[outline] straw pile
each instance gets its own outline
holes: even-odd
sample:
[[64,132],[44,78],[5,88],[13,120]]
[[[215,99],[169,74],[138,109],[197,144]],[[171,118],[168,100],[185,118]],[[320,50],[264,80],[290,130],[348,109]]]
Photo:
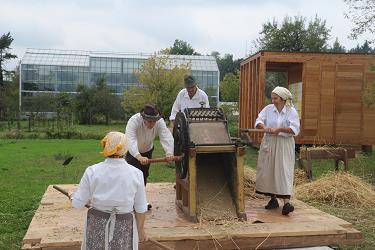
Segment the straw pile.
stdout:
[[375,190],[374,186],[357,177],[345,172],[330,172],[328,174],[313,182],[298,186],[295,190],[295,196],[299,199],[324,203],[332,206],[353,207],[375,207]]
[[[245,195],[249,197],[257,199],[264,198],[264,196],[255,193],[256,189],[256,170],[253,169],[248,167],[245,167],[244,172],[244,179],[245,177],[244,183]],[[294,185],[296,186],[309,182],[309,180],[306,175],[305,171],[301,169],[295,169],[294,176]]]
[[294,175],[294,186],[297,186],[310,182],[310,181],[307,176],[305,170],[301,169],[302,168],[297,168],[296,170],[295,168]]

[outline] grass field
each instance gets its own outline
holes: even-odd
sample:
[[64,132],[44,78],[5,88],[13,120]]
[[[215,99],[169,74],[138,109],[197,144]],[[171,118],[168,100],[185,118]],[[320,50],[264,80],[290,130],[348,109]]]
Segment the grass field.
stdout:
[[[78,183],[86,167],[103,160],[100,151],[99,140],[27,140],[0,140],[0,249],[20,249],[22,239],[48,185],[55,184]],[[363,231],[365,236],[365,243],[359,249],[372,249],[366,247],[375,245],[375,225],[374,221],[375,211],[362,211],[367,215],[362,221],[349,210],[345,211],[317,204],[312,204],[328,212],[338,216],[352,223],[359,229]],[[374,179],[375,175],[375,156],[366,157],[364,156],[350,162],[351,171],[358,175]],[[174,180],[175,169],[163,164],[155,164],[151,166],[149,182],[170,182]],[[333,162],[329,161],[314,162],[313,170],[315,178],[329,170],[333,170]],[[247,148],[246,166],[256,167],[257,151],[251,148]],[[156,141],[155,146],[154,157],[160,156],[164,154],[159,142]],[[63,167],[62,163],[68,156],[75,156],[68,166]],[[95,126],[92,128],[85,126],[86,131],[92,129],[94,133],[101,133],[101,129]],[[106,127],[106,131],[113,129]],[[115,130],[124,130],[119,128]]]
[[[51,184],[78,183],[86,167],[103,160],[100,151],[99,140],[0,140],[0,146],[0,249],[20,249],[22,239],[46,189]],[[172,182],[175,170],[163,164],[153,164],[151,167],[151,175],[149,179],[151,181]],[[156,141],[154,156],[163,156],[161,146]],[[75,156],[70,164],[65,167],[62,166],[63,160],[70,156]]]

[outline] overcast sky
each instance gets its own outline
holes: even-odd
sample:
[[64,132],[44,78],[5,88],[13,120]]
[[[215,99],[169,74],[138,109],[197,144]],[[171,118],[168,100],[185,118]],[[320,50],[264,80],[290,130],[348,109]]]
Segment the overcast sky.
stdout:
[[218,51],[221,55],[228,54],[233,54],[234,58],[242,58],[249,54],[256,52],[252,45],[252,41],[257,38],[262,28],[262,24],[275,18],[279,22],[287,15],[292,17],[298,15],[305,16],[308,20],[313,19],[315,15],[327,21],[327,27],[331,28],[331,45],[337,36],[339,40],[348,50],[362,43],[369,35],[361,37],[359,41],[353,41],[347,38],[352,26],[351,22],[343,17],[347,7],[343,0],[205,0],[192,0],[188,1],[178,0],[0,0],[0,35],[10,31],[14,39],[12,52],[19,58],[7,64],[5,68],[12,69],[23,56],[26,48],[66,49],[81,50],[152,53],[173,45],[175,39],[183,40],[191,44],[196,51],[202,54],[209,54],[213,51]]

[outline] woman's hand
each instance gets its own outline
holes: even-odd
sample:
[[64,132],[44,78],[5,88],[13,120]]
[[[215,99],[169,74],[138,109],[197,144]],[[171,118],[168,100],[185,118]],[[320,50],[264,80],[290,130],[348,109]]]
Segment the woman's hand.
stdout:
[[138,232],[139,234],[139,242],[143,242],[148,240],[148,238],[146,234],[144,229],[143,229]]
[[73,198],[73,196],[74,192],[70,191],[69,190],[68,195],[70,200],[74,199]]
[[271,128],[265,127],[265,132],[271,134],[278,134],[280,132],[279,129],[280,128]]

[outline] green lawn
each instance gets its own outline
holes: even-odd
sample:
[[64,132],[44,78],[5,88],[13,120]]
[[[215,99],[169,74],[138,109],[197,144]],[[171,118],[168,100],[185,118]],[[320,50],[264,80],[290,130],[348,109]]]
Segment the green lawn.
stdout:
[[[12,140],[0,139],[0,249],[20,249],[22,239],[48,185],[70,183],[78,183],[86,167],[103,160],[100,151],[99,140],[44,140],[38,139]],[[350,162],[350,170],[358,175],[375,179],[375,155],[369,157],[363,156]],[[374,227],[370,223],[362,228],[363,223],[359,223],[353,213],[340,213],[336,210],[324,207],[324,210],[340,217],[358,226],[365,235],[366,246],[370,246],[375,242],[374,235]],[[155,164],[151,166],[149,182],[170,182],[174,180],[175,169],[164,164]],[[314,162],[313,170],[315,178],[329,170],[333,169],[333,162],[329,161]],[[257,150],[247,147],[246,166],[256,168]],[[103,134],[112,128],[86,127],[81,128],[86,131],[92,130],[93,133]],[[158,140],[155,144],[154,157],[163,156],[163,151]],[[68,156],[75,156],[67,167],[62,167],[62,163]],[[369,211],[367,220],[373,221],[374,212]],[[124,130],[119,128],[114,130]]]
[[[103,160],[103,158],[100,153],[101,149],[98,140],[0,140],[0,249],[20,249],[22,239],[46,189],[51,184],[78,183],[86,167]],[[173,181],[175,170],[163,164],[153,164],[151,167],[151,174],[149,180],[153,182]],[[155,145],[154,156],[163,156],[163,151],[158,141]],[[75,156],[67,167],[63,167],[62,162],[69,156]]]

